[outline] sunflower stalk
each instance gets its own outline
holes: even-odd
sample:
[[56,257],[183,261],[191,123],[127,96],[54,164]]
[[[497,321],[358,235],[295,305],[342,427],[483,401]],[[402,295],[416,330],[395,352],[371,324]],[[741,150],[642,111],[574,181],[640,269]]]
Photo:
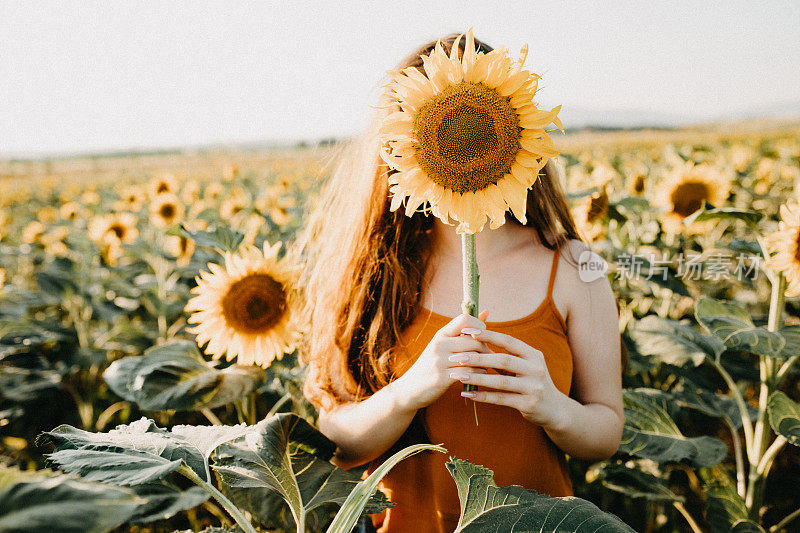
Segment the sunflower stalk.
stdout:
[[238,508],[221,492],[209,482],[204,481],[190,468],[183,463],[178,469],[179,473],[200,487],[212,496],[231,516],[242,529],[247,533],[257,533],[255,529],[250,522]]
[[[777,368],[774,360],[768,356],[760,355],[759,360],[760,381],[758,418],[754,427],[754,436],[750,453],[750,467],[747,492],[745,502],[752,518],[758,519],[763,500],[766,479],[773,457],[780,449],[782,445],[779,441],[770,442],[771,434],[767,406],[768,399],[777,386]],[[768,331],[776,331],[782,326],[785,303],[785,296],[787,281],[782,271],[778,271],[773,279],[767,327]]]
[[[479,279],[479,274],[477,262],[476,234],[462,233],[462,279],[463,289],[462,312],[470,315],[476,317],[478,316]],[[463,384],[463,392],[471,392],[477,390],[476,386],[472,384]],[[473,400],[473,410],[476,426],[478,425],[477,410],[476,404]]]

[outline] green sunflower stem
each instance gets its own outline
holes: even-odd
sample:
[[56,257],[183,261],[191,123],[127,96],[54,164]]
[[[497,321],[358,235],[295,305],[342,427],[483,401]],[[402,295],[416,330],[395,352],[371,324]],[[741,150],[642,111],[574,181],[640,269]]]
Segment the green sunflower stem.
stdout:
[[[464,313],[476,317],[478,316],[479,275],[477,261],[476,238],[475,234],[464,233],[462,236],[462,280],[463,288],[462,311]],[[463,384],[463,391],[468,392],[475,391],[477,387],[471,384]],[[476,404],[473,400],[473,410],[475,418],[476,426],[478,425],[477,410]]]
[[[765,464],[763,470],[760,466],[771,445],[771,435],[767,406],[769,397],[778,386],[778,370],[774,360],[762,354],[759,358],[759,369],[761,380],[759,395],[759,405],[758,418],[754,427],[753,448],[750,452],[750,470],[745,503],[752,517],[758,519],[764,496],[766,479],[769,467]],[[785,304],[785,294],[787,281],[783,273],[779,271],[773,279],[767,329],[772,332],[780,329],[783,324],[783,319]]]
[[179,467],[178,472],[196,484],[213,497],[230,515],[245,533],[258,533],[252,525],[249,519],[219,490],[210,481],[205,481],[190,468],[184,464]]
[[777,272],[777,279],[773,282],[769,312],[768,323],[768,330],[774,331],[780,328],[783,324],[783,316],[785,305],[786,280],[783,272]]

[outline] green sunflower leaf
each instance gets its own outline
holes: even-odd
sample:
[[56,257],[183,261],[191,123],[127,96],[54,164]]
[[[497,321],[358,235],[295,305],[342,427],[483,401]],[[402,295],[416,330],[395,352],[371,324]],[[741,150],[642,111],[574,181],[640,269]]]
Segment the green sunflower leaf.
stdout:
[[451,458],[446,465],[456,484],[461,504],[461,513],[456,533],[467,533],[491,531],[513,532],[552,531],[578,533],[600,531],[634,532],[631,528],[614,515],[603,511],[590,502],[576,497],[553,498],[516,485],[500,487],[493,482],[493,471],[465,460]]
[[172,410],[181,411],[194,411],[206,408],[214,408],[234,402],[256,391],[266,380],[266,374],[262,368],[254,366],[233,365],[221,370],[216,369],[203,359],[195,343],[187,340],[182,340],[169,344],[150,348],[141,356],[125,357],[114,362],[103,372],[103,377],[111,390],[121,397],[136,404],[144,411]]
[[712,466],[722,461],[727,453],[727,446],[719,439],[705,436],[692,438],[685,437],[669,415],[666,406],[658,397],[664,391],[652,391],[658,394],[651,394],[649,389],[625,389],[623,393],[625,423],[619,451],[661,463],[669,463],[686,462],[695,467]]

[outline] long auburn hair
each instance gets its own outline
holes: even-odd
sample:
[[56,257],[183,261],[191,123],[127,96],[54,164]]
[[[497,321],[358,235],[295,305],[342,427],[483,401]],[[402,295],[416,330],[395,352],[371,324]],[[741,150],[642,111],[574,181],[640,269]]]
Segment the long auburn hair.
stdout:
[[[395,377],[391,374],[393,351],[403,329],[411,323],[419,309],[423,279],[429,262],[434,216],[419,212],[408,218],[402,208],[391,213],[388,177],[392,172],[379,156],[379,145],[375,135],[383,118],[390,110],[378,107],[366,132],[356,140],[338,145],[331,160],[334,164],[330,178],[292,250],[305,264],[300,284],[305,290],[304,318],[308,333],[301,354],[308,365],[303,394],[315,405],[327,409],[339,404],[361,400],[388,384]],[[562,184],[563,175],[554,161],[550,159],[527,195],[526,225],[535,229],[542,244],[551,249],[559,248],[570,239],[581,239],[567,204]],[[421,56],[432,53],[437,41],[431,41],[413,52],[397,66],[396,71],[413,66],[423,72]],[[458,32],[440,39],[444,49],[449,54]],[[493,48],[475,38],[476,50],[488,52]],[[458,46],[463,56],[465,42],[462,38]],[[514,217],[506,215],[512,223],[520,224]]]

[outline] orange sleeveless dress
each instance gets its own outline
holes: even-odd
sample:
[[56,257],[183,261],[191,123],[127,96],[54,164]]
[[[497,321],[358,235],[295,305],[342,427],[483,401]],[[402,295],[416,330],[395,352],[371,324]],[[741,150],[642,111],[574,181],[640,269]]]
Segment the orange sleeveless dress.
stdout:
[[[389,450],[371,462],[363,477],[369,475],[387,458],[407,445],[420,442],[441,443],[449,452],[424,451],[405,459],[396,465],[378,486],[396,506],[370,516],[379,533],[452,533],[457,525],[460,509],[456,485],[445,465],[450,456],[468,460],[492,470],[496,484],[502,486],[515,484],[553,496],[569,496],[573,494],[564,454],[549,438],[541,427],[526,420],[517,410],[510,407],[472,401],[461,397],[462,383],[457,381],[438,399],[418,412],[408,429]],[[557,249],[552,263],[546,297],[532,313],[520,319],[498,322],[486,322],[488,329],[513,336],[542,351],[551,377],[556,387],[565,394],[569,394],[572,379],[573,363],[565,322],[553,300],[552,293],[559,257]],[[411,366],[435,333],[452,319],[423,308],[402,334],[395,362],[397,376],[401,375]],[[479,425],[474,425],[473,402],[476,406]],[[493,351],[503,351],[497,346],[488,344]]]

